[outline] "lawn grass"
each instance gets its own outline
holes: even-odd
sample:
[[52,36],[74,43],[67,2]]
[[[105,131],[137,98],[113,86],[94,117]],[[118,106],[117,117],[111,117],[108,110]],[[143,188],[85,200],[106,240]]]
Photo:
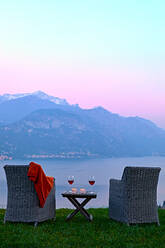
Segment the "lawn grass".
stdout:
[[153,224],[144,224],[127,226],[127,225],[109,219],[108,214],[108,209],[99,208],[97,209],[89,209],[88,211],[92,214],[94,218],[93,222],[89,222],[80,214],[76,215],[71,221],[67,222],[65,220],[66,216],[73,210],[67,209],[60,209],[56,210],[56,221],[51,220],[41,223],[35,228],[33,224],[15,223],[11,223],[7,222],[4,226],[3,221],[5,210],[1,209],[0,212],[0,248],[59,248],[77,248],[81,247],[86,248],[137,248],[165,248],[165,210],[159,209],[160,226]]

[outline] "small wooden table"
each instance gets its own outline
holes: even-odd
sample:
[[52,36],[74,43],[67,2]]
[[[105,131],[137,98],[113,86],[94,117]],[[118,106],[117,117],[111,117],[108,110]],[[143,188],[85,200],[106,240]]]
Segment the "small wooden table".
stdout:
[[[63,193],[62,192],[62,196],[68,198],[68,199],[76,208],[72,213],[68,215],[66,219],[67,221],[69,220],[79,212],[81,212],[82,216],[83,214],[87,220],[91,221],[93,220],[93,216],[87,212],[87,211],[84,207],[92,198],[96,198],[97,196],[97,194],[93,192],[88,191],[85,193],[79,193],[81,192],[74,193],[70,191],[68,191]],[[84,201],[82,203],[78,202],[79,201],[75,198],[84,198]]]

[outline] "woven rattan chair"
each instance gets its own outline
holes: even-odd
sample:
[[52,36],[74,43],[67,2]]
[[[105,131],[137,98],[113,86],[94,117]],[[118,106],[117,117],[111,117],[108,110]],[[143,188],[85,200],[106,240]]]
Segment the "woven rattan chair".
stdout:
[[142,223],[156,223],[159,225],[158,211],[157,206],[157,188],[159,173],[161,169],[157,167],[156,168],[150,167],[126,167],[124,170],[123,175],[121,180],[110,179],[109,200],[109,217],[115,220],[129,224]]
[[55,216],[55,182],[53,187],[46,200],[45,204],[43,208],[39,207],[39,202],[37,194],[34,187],[34,183],[30,180],[27,175],[29,166],[27,165],[5,165],[4,168],[6,174],[8,189],[7,206],[5,215],[4,220],[4,224],[6,221],[17,222],[34,222],[35,227],[39,222],[41,222],[49,219],[53,219]]

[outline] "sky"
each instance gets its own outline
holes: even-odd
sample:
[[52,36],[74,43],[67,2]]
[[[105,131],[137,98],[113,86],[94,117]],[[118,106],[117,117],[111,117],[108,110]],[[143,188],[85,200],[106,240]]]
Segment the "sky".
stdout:
[[0,95],[7,93],[19,93],[32,92],[41,90],[48,94],[65,99],[71,104],[78,104],[83,108],[90,108],[101,106],[114,113],[117,113],[123,116],[139,116],[151,120],[160,127],[165,128],[165,14],[165,0],[159,0],[46,0],[0,0]]

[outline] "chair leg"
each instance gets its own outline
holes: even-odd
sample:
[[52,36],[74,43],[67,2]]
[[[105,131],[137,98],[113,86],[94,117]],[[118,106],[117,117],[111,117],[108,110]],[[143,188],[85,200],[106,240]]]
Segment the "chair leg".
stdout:
[[34,223],[34,227],[37,227],[38,223],[37,221],[35,222]]

